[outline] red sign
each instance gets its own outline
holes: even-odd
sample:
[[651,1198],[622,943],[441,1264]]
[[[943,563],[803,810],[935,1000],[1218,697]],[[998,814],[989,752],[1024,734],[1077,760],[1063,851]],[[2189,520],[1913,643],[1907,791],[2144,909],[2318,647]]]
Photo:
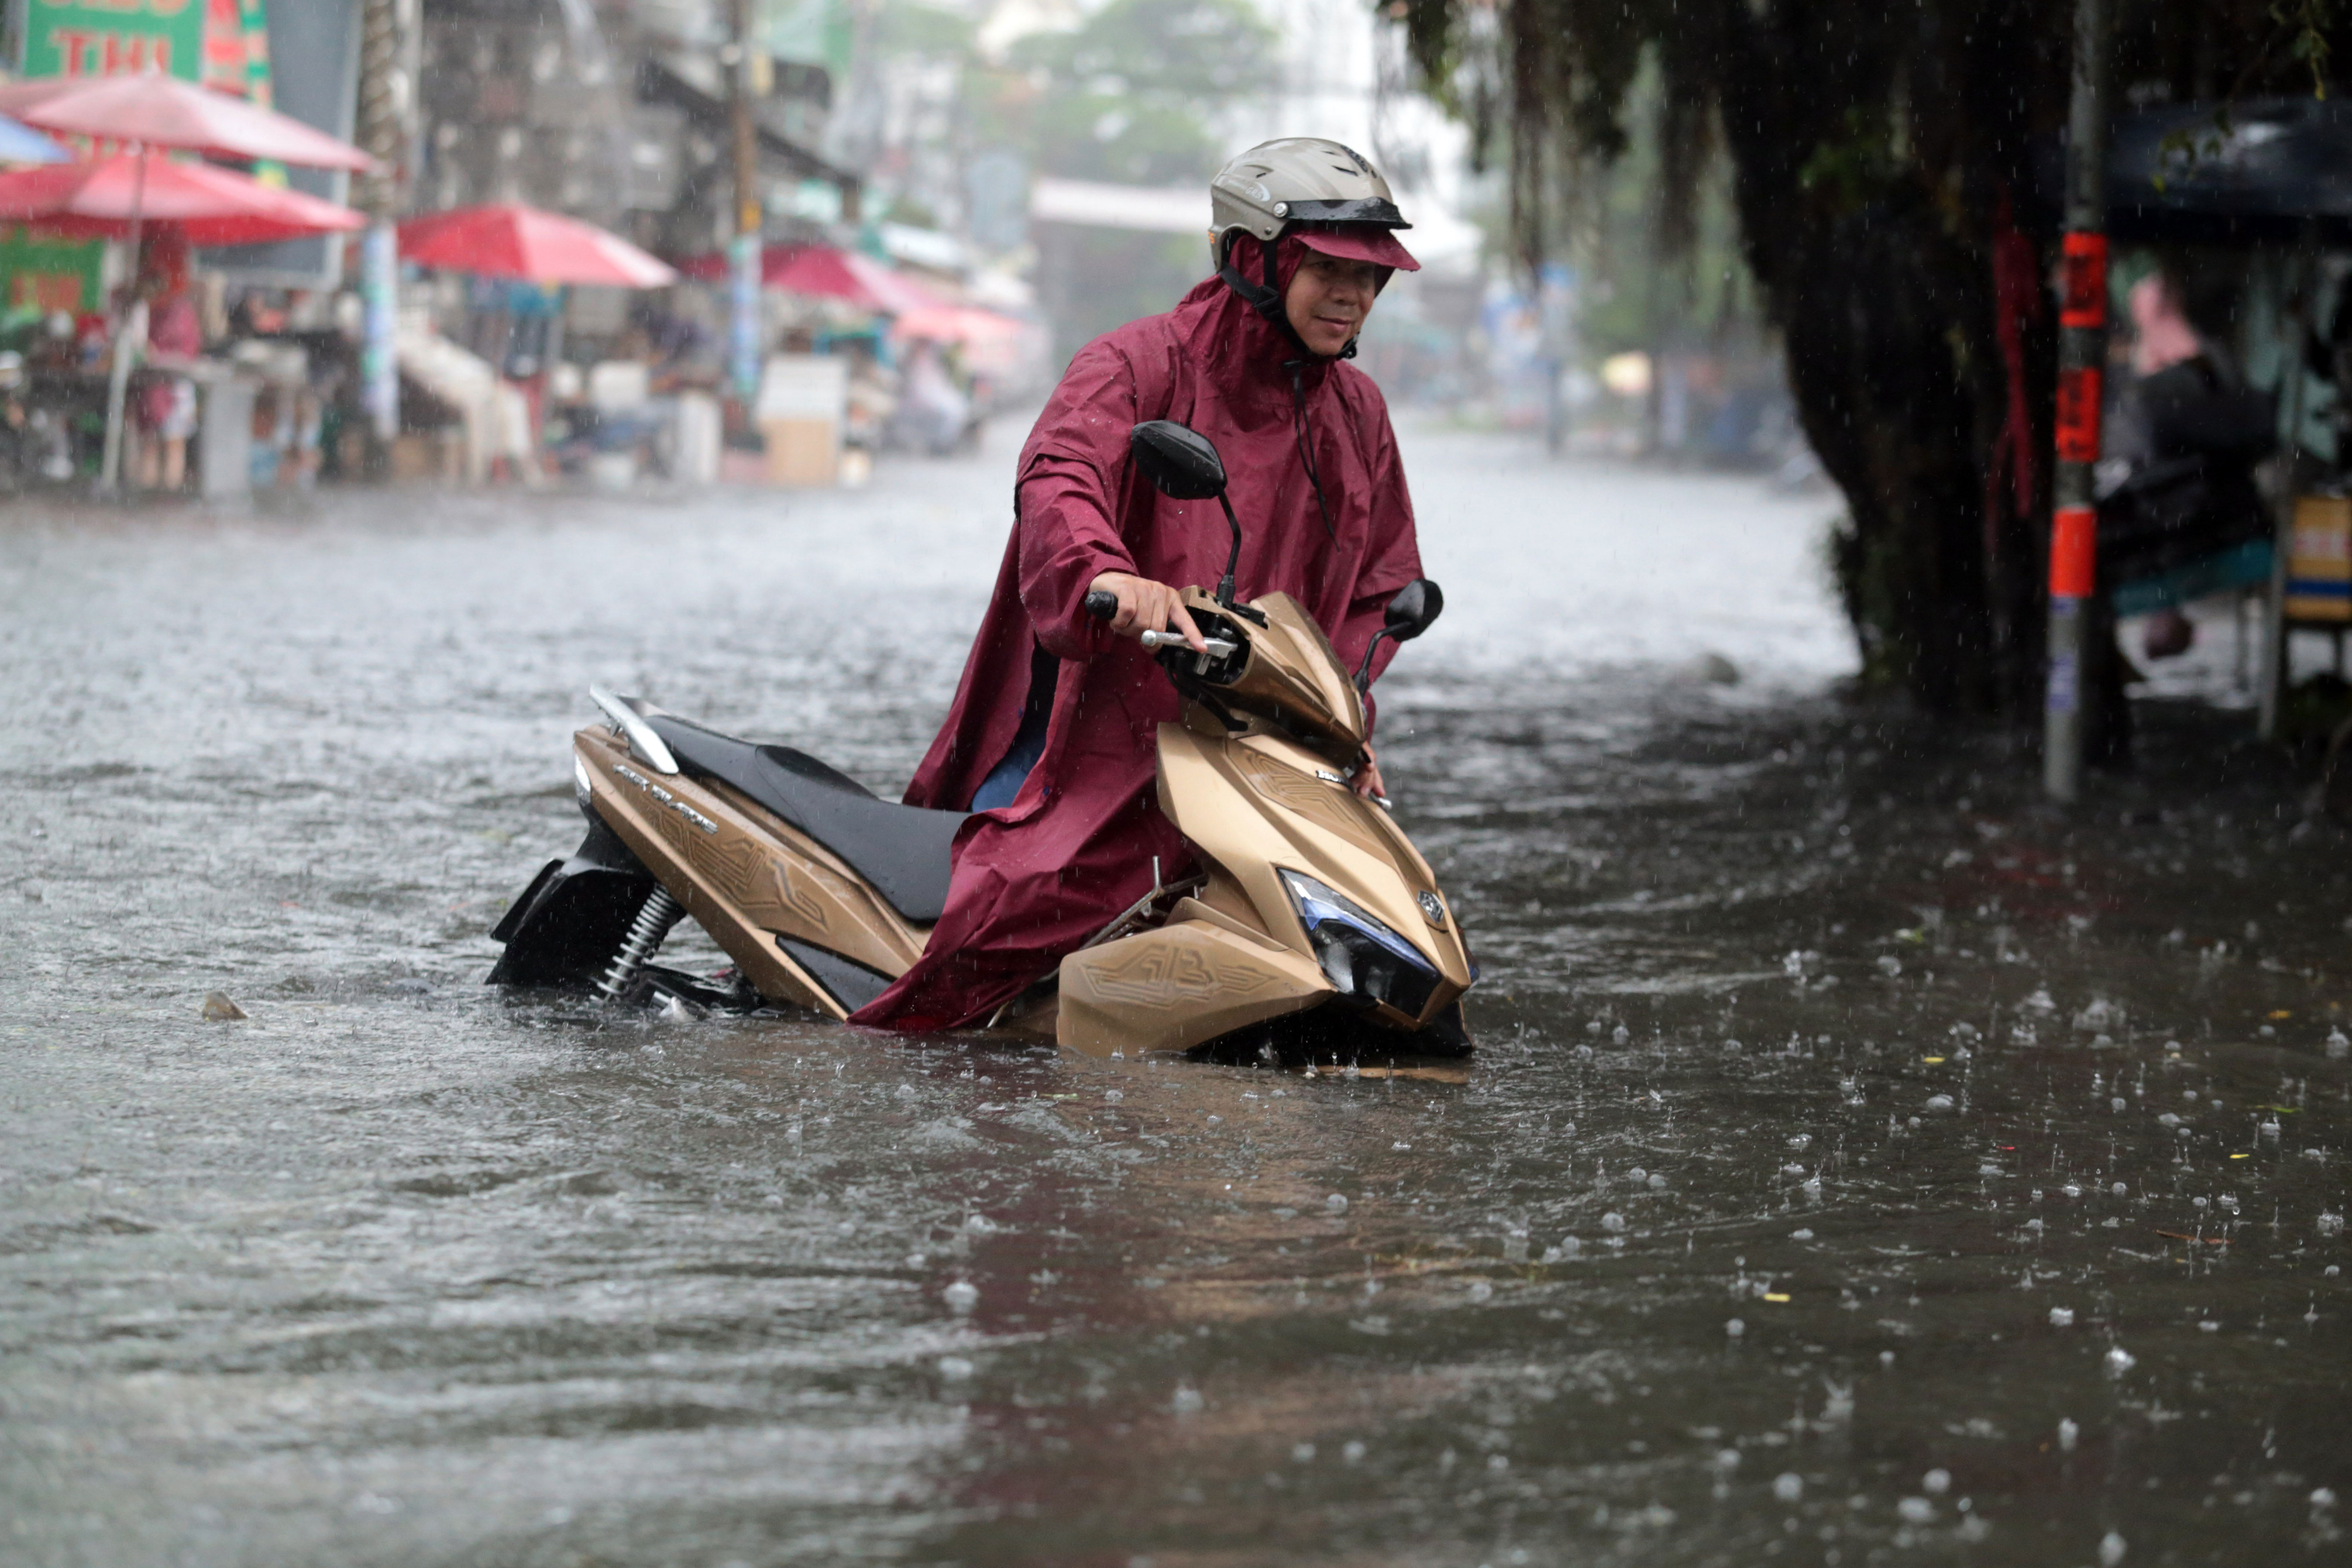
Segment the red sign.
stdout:
[[2106,325],[2108,296],[2107,275],[2107,240],[2103,233],[2069,232],[2063,236],[2061,318],[2062,328],[2097,329]]
[[2100,369],[2087,367],[2061,370],[2057,386],[2055,447],[2060,462],[2095,463],[2100,456],[2103,378]]
[[2087,598],[2094,590],[2096,545],[2096,521],[2095,509],[2086,505],[2057,508],[2053,521],[2050,557],[2050,593],[2053,597]]

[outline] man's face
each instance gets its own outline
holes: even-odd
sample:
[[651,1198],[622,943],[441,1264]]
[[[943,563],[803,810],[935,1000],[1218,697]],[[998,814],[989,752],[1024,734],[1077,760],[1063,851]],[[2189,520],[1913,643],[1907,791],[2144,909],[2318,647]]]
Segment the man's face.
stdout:
[[1337,356],[1360,331],[1376,298],[1379,269],[1372,263],[1330,257],[1310,249],[1289,286],[1285,298],[1286,315],[1292,327],[1312,353],[1324,357]]

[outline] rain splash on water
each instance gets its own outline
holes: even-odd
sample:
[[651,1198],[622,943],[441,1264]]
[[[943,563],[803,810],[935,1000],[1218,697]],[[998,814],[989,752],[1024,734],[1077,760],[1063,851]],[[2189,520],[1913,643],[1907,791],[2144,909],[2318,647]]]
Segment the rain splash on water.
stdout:
[[[2344,847],[2226,715],[2154,710],[2146,767],[2071,823],[2034,809],[2031,763],[2000,740],[1839,705],[1823,689],[1851,658],[1813,565],[1822,503],[1735,480],[1556,467],[1496,438],[1424,431],[1408,442],[1430,564],[1452,608],[1386,685],[1383,764],[1484,964],[1474,1060],[1423,1078],[1078,1058],[976,1036],[898,1040],[790,1016],[677,1023],[486,991],[489,924],[538,864],[577,837],[563,750],[592,679],[824,754],[880,788],[902,782],[940,713],[1003,542],[1012,431],[979,460],[890,466],[860,495],[643,500],[351,496],[263,517],[17,515],[0,539],[7,983],[0,999],[0,1557],[29,1563],[1592,1562],[2325,1560],[2343,1551],[2347,1094]],[[1741,668],[1736,687],[1703,679],[1709,649]],[[251,1016],[200,1019],[214,989]]]

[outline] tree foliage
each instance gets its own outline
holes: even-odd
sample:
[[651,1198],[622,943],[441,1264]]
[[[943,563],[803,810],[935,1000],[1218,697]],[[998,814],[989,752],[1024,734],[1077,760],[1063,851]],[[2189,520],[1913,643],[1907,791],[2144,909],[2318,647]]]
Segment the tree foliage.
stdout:
[[[1424,76],[1507,158],[1514,232],[1530,260],[1559,243],[1564,192],[1625,149],[1637,79],[1654,68],[1660,89],[1650,103],[1668,213],[1688,213],[1710,157],[1728,159],[1742,247],[1786,347],[1789,378],[1807,435],[1849,505],[1835,566],[1872,676],[1941,710],[2029,710],[2035,695],[2047,491],[2021,515],[1993,475],[2013,371],[2029,384],[2032,450],[2046,452],[2055,343],[2048,311],[2011,321],[2006,352],[1994,260],[2021,239],[2046,277],[2055,238],[2032,224],[2034,150],[2055,142],[2067,115],[2072,0],[1406,0],[1401,11]],[[2109,58],[2117,100],[2216,100],[2263,91],[2326,89],[2342,29],[2332,0],[2119,0]]]

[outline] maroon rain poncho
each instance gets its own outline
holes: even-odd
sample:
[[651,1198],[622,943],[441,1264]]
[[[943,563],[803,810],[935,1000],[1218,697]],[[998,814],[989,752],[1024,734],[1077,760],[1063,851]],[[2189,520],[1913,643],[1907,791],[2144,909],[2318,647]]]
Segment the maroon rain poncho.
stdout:
[[[1136,321],[1091,342],[1075,357],[1023,450],[1016,482],[1016,525],[950,715],[904,796],[909,805],[962,810],[1014,742],[1034,682],[1050,683],[1051,713],[1043,753],[1011,805],[974,815],[957,836],[950,898],[920,960],[851,1021],[902,1030],[954,1027],[982,1021],[1151,889],[1155,857],[1167,880],[1189,873],[1192,853],[1156,805],[1156,726],[1178,719],[1181,700],[1148,652],[1085,615],[1081,602],[1096,576],[1113,570],[1179,586],[1213,584],[1222,574],[1232,537],[1217,503],[1173,501],[1149,487],[1129,462],[1129,430],[1139,421],[1171,417],[1205,435],[1221,452],[1244,536],[1236,580],[1242,603],[1279,590],[1300,602],[1352,670],[1397,590],[1421,574],[1412,509],[1384,401],[1370,380],[1353,367],[1313,356],[1214,278],[1195,287],[1173,312]],[[1277,278],[1286,290],[1304,254],[1296,238],[1278,240]],[[1241,237],[1234,259],[1251,278],[1263,263],[1255,240]],[[1383,643],[1375,671],[1395,649]]]

